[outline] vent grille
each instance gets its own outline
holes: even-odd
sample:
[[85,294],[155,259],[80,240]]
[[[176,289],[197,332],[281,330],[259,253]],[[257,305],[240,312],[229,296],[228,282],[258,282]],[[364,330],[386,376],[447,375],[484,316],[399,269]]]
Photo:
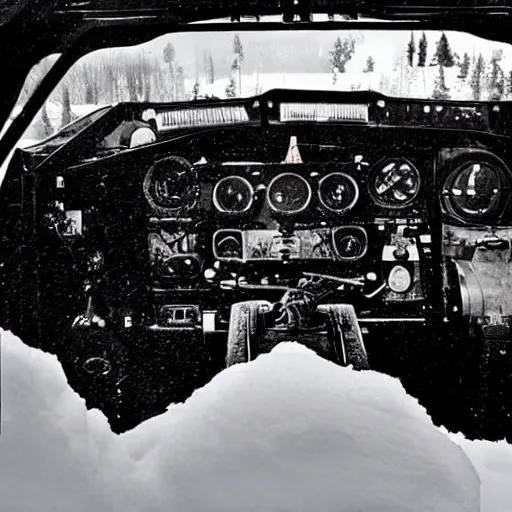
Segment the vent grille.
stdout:
[[347,104],[325,103],[282,103],[280,106],[280,122],[297,121],[313,121],[317,122],[338,121],[368,122],[369,118],[368,109],[368,105],[364,104]]
[[206,126],[226,124],[234,124],[248,122],[249,118],[246,109],[242,106],[222,106],[224,107],[183,109],[161,112],[156,113],[157,128],[161,131],[190,127]]

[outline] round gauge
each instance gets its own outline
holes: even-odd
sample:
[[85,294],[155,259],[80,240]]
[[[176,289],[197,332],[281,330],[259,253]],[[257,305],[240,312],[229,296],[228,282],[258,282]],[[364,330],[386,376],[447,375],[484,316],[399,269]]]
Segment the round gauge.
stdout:
[[295,214],[304,211],[310,203],[312,195],[312,191],[308,182],[302,177],[294,173],[282,173],[275,177],[270,183],[267,190],[267,200],[271,209],[281,214]]
[[166,214],[193,208],[196,204],[199,193],[199,186],[196,174],[189,162],[181,157],[172,156],[156,161],[148,172],[144,181],[144,191],[146,198],[153,209],[160,213]]
[[227,213],[242,213],[248,211],[252,205],[254,197],[254,191],[252,185],[244,178],[237,176],[228,176],[219,181],[214,188],[213,193],[213,201],[215,206],[220,212]]
[[412,164],[405,160],[401,159],[389,161],[383,166],[377,169],[370,183],[370,192],[374,200],[380,205],[391,208],[399,208],[409,205],[417,196],[420,188],[421,180],[418,170]]
[[394,266],[389,275],[388,280],[388,285],[391,290],[396,293],[403,293],[407,292],[410,288],[412,283],[412,277],[409,271],[404,266],[398,265]]
[[368,243],[366,231],[362,228],[355,226],[348,226],[336,229],[333,233],[333,245],[338,258],[344,260],[355,260],[360,258],[365,255],[368,247]]
[[216,259],[231,260],[235,259],[239,260],[243,258],[243,250],[244,244],[242,231],[236,230],[219,230],[214,234],[213,241],[213,252]]
[[484,162],[469,162],[456,169],[447,179],[443,188],[443,201],[448,210],[463,218],[470,219],[487,216],[496,213],[501,203],[504,180],[502,171],[490,163]]
[[335,172],[323,177],[319,182],[318,194],[320,202],[327,210],[338,213],[343,213],[351,209],[357,202],[359,195],[359,189],[355,180],[349,175],[339,172]]

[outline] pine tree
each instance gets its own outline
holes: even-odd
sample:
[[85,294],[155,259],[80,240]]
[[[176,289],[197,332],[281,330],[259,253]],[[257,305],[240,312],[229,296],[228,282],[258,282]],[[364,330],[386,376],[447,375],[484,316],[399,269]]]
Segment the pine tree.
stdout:
[[353,38],[348,38],[342,39],[338,37],[334,44],[333,49],[329,51],[330,58],[329,59],[331,70],[333,74],[333,84],[336,83],[338,73],[345,73],[347,62],[352,58],[355,48],[355,42]]
[[416,49],[414,37],[414,33],[412,31],[411,34],[411,38],[408,44],[407,53],[408,66],[413,67],[414,63],[414,56],[416,52]]
[[440,39],[437,44],[436,51],[432,63],[434,65],[439,65],[445,67],[454,67],[454,58],[451,50],[449,44],[446,34],[443,32]]
[[236,97],[236,85],[235,80],[233,76],[231,76],[228,85],[225,90],[226,97],[228,98],[232,98]]
[[440,65],[439,68],[439,73],[435,81],[434,89],[433,94],[433,99],[441,100],[445,100],[450,98],[449,93],[449,89],[446,85],[445,79],[444,66]]
[[487,85],[489,93],[489,99],[493,101],[497,101],[501,100],[505,91],[505,78],[504,73],[500,65],[500,61],[502,60],[503,51],[493,51],[490,64],[490,71]]
[[198,80],[195,81],[192,92],[192,98],[194,101],[198,99],[200,90],[200,85]]
[[469,73],[470,63],[470,58],[467,52],[465,52],[463,58],[462,62],[460,66],[460,72],[458,76],[459,79],[465,80],[467,77]]
[[87,83],[86,85],[85,94],[85,103],[88,104],[94,104],[94,92],[93,87],[91,83]]
[[176,71],[176,77],[177,89],[176,87],[177,95],[177,100],[180,101],[184,99],[185,99],[185,87],[184,70],[182,66],[179,66]]
[[238,84],[239,96],[242,96],[242,75],[241,71],[242,69],[242,65],[244,61],[244,52],[240,37],[236,34],[233,40],[233,51],[234,57],[232,66],[232,70],[238,72]]
[[53,132],[53,128],[48,114],[46,101],[43,105],[41,113],[41,117],[43,133],[43,138],[46,138],[50,136]]
[[425,33],[423,33],[419,43],[418,60],[418,67],[425,67],[427,58],[427,39]]
[[208,74],[207,76],[209,84],[213,84],[215,81],[215,71],[213,59],[211,54],[209,54],[207,66]]
[[482,84],[484,76],[485,68],[485,61],[481,53],[475,61],[471,78],[471,88],[474,101],[475,100],[480,100],[482,95]]
[[363,71],[363,73],[370,73],[374,72],[375,68],[375,62],[373,58],[374,57],[369,56],[366,62],[366,65]]
[[168,64],[169,68],[171,83],[171,100],[174,101],[176,100],[176,72],[175,53],[174,46],[169,42],[164,48],[164,62]]
[[70,93],[68,85],[64,85],[62,91],[62,109],[61,122],[61,126],[64,126],[70,123],[72,119],[71,108]]

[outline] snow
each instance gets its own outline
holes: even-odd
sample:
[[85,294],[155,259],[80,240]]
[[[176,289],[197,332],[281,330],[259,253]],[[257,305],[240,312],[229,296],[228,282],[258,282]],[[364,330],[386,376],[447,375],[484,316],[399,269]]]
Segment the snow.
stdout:
[[482,486],[481,489],[481,511],[485,512],[489,511],[508,512],[512,511],[512,489],[510,489],[510,483],[512,479],[512,446],[504,441],[497,442],[481,441],[470,441],[464,438],[463,434],[449,434],[449,437],[455,442],[460,445],[472,461],[480,476]]
[[360,510],[366,512],[479,511],[479,477],[458,443],[473,459],[482,479],[482,512],[509,512],[511,500],[508,481],[512,475],[512,448],[507,444],[473,443],[435,428],[423,409],[405,393],[398,380],[373,372],[358,372],[329,363],[299,344],[285,343],[253,362],[225,370],[183,404],[171,406],[166,414],[155,417],[122,436],[113,435],[100,411],[87,411],[83,401],[69,387],[56,357],[26,346],[11,334],[2,331],[2,430],[0,440],[0,509],[15,512],[59,512],[95,510],[100,512],[171,511],[309,511],[313,509],[342,512]]

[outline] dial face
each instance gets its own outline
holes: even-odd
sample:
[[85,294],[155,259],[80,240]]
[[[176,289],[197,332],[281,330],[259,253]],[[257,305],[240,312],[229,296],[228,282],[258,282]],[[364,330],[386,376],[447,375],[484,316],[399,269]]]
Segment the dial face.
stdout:
[[320,202],[324,207],[333,212],[342,213],[351,209],[357,201],[359,196],[359,189],[357,184],[353,178],[346,174],[340,172],[329,174],[320,180],[318,192]]
[[419,191],[421,180],[417,169],[411,164],[404,160],[393,160],[377,171],[370,186],[371,193],[376,202],[381,205],[394,208],[408,205],[415,199]]
[[307,181],[299,175],[292,173],[284,173],[275,177],[271,182],[267,190],[267,198],[270,208],[275,211],[282,214],[294,214],[305,210],[310,202],[312,193],[311,188]]
[[500,172],[490,164],[481,162],[468,164],[459,170],[447,180],[443,193],[448,199],[453,209],[459,215],[465,217],[476,217],[483,216],[494,213],[500,202],[502,186]]
[[357,237],[352,234],[347,234],[338,239],[337,246],[339,254],[343,257],[351,258],[356,257],[361,253],[364,246],[362,241]]
[[213,196],[214,205],[220,212],[229,213],[240,213],[248,211],[253,203],[254,191],[250,183],[244,178],[237,176],[229,176],[220,180],[216,185],[214,189]]
[[175,255],[165,260],[160,264],[158,269],[159,273],[162,277],[179,279],[180,278],[194,278],[200,273],[202,265],[198,257],[190,255]]
[[361,258],[366,253],[368,245],[366,231],[358,227],[347,226],[338,229],[333,232],[333,241],[335,252],[340,259],[347,260],[353,260]]
[[168,157],[155,162],[149,171],[144,182],[144,192],[149,203],[156,209],[166,211],[193,207],[197,199],[198,191],[198,183],[196,175],[191,166],[186,160],[178,157]]
[[216,258],[221,259],[243,259],[243,235],[241,231],[233,230],[220,230],[213,236],[213,252]]

